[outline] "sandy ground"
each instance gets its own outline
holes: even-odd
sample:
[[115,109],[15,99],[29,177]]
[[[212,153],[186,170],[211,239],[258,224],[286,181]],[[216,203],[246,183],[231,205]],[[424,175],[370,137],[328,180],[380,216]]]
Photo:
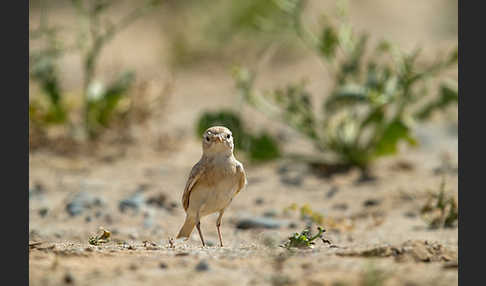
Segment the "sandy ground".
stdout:
[[[222,231],[225,247],[219,248],[214,214],[203,219],[202,230],[210,246],[202,248],[196,231],[186,242],[177,241],[172,248],[168,238],[175,236],[185,217],[180,200],[190,168],[201,156],[200,142],[194,135],[194,122],[201,111],[238,105],[233,82],[227,68],[204,66],[174,74],[174,89],[162,117],[152,119],[149,125],[175,139],[172,149],[160,151],[154,150],[153,145],[140,139],[125,149],[122,155],[109,158],[103,154],[88,156],[58,156],[43,150],[30,153],[29,183],[32,191],[29,202],[29,281],[31,285],[299,285],[458,285],[457,261],[458,228],[431,230],[420,216],[420,208],[425,204],[429,191],[438,190],[441,182],[445,178],[447,194],[457,196],[457,172],[453,170],[438,175],[437,169],[444,165],[443,158],[448,155],[453,166],[457,167],[457,120],[436,120],[417,129],[417,135],[422,145],[413,149],[404,149],[399,156],[378,161],[373,170],[376,180],[361,182],[357,171],[325,178],[317,176],[305,165],[285,160],[262,165],[252,165],[243,160],[249,181],[248,187],[237,196],[223,217]],[[440,1],[414,1],[396,6],[386,5],[387,1],[363,1],[350,7],[355,23],[380,34],[387,35],[405,46],[412,47],[419,42],[428,46],[424,53],[457,41],[457,37],[443,31],[447,20],[431,17],[440,6]],[[163,82],[168,81],[163,36],[154,29],[149,29],[154,22],[146,21],[135,25],[120,35],[108,48],[102,62],[100,73],[124,65],[134,67],[142,78]],[[284,212],[293,202],[300,206],[307,204],[327,219],[325,238],[331,241],[331,245],[318,241],[313,249],[290,251],[278,246],[290,235],[303,229],[306,225],[297,212]],[[301,76],[309,79],[311,92],[320,93],[326,88],[326,81],[321,79],[323,70],[312,56],[278,68],[278,73],[269,66],[262,70],[262,85],[274,86]],[[242,111],[249,125],[256,122],[275,133],[285,134],[284,149],[312,153],[310,145],[293,132],[245,106]],[[242,230],[236,227],[241,218],[266,216],[280,223],[279,228]],[[71,216],[66,209],[68,203],[80,192],[97,199],[79,215]],[[120,211],[120,202],[140,190],[143,201],[137,210]],[[111,231],[111,241],[97,246],[88,244],[89,237],[98,233],[101,226]],[[77,59],[68,57],[66,86],[76,86]],[[146,203],[151,198],[162,198],[159,205]],[[127,46],[128,42],[150,44]],[[406,36],[403,31],[404,24],[408,24]],[[60,13],[58,20],[69,15]],[[416,21],[408,20],[414,14]]]

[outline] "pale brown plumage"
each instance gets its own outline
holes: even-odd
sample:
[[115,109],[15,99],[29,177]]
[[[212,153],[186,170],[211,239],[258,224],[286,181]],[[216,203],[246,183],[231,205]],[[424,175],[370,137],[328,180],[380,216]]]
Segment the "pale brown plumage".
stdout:
[[209,128],[204,134],[203,139],[203,154],[199,162],[194,165],[191,171],[182,196],[182,203],[183,207],[186,212],[186,219],[176,238],[188,237],[196,225],[203,245],[205,245],[203,237],[199,227],[200,218],[206,215],[216,212],[220,213],[217,222],[217,227],[221,247],[222,241],[220,230],[221,219],[225,209],[231,202],[234,196],[240,192],[247,182],[245,172],[242,164],[233,157],[233,148],[234,148],[232,135],[230,130],[224,127],[217,126]]
[[[218,178],[218,174],[209,168],[204,166],[206,165],[207,158],[202,158],[199,162],[194,165],[192,169],[185,187],[182,199],[184,210],[188,209],[191,191],[198,182],[201,177],[203,177],[203,180],[209,184],[215,184]],[[246,182],[246,176],[243,168],[241,164],[236,166],[236,172],[239,176],[238,188],[235,195],[239,193],[241,189],[245,186]]]

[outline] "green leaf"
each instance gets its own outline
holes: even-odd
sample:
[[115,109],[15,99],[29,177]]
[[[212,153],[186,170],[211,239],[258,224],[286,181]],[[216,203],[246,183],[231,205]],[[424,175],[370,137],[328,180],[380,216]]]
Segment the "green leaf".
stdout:
[[336,50],[337,47],[339,43],[339,39],[336,30],[332,27],[328,27],[324,28],[321,39],[319,49],[322,54],[329,60],[334,58]]
[[376,108],[369,113],[368,114],[362,122],[361,124],[361,128],[359,129],[363,129],[367,126],[371,124],[381,124],[385,118],[384,110],[382,106],[380,106]]
[[416,145],[416,140],[410,135],[410,131],[409,127],[404,124],[401,120],[397,119],[387,125],[382,134],[379,140],[375,143],[374,154],[376,156],[383,156],[395,154],[397,151],[397,146],[400,141],[403,140],[407,141],[410,145]]
[[135,78],[135,74],[132,72],[125,72],[114,82],[108,87],[106,91],[103,95],[100,103],[100,107],[98,117],[98,122],[105,126],[108,124],[110,118],[118,104],[120,100],[127,92]]
[[428,119],[434,111],[444,109],[451,104],[458,104],[458,94],[457,87],[445,84],[442,84],[440,88],[440,95],[438,99],[429,103],[420,110],[416,115],[418,119],[423,120]]

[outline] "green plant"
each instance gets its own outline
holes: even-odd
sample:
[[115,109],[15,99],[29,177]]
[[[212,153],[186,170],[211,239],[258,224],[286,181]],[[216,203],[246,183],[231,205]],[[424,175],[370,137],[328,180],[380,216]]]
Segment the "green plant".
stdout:
[[446,57],[427,64],[419,63],[420,49],[409,53],[400,52],[399,48],[385,41],[380,41],[370,53],[366,53],[369,36],[365,33],[357,34],[346,21],[344,9],[340,9],[341,17],[341,24],[336,26],[328,22],[323,28],[319,36],[306,29],[301,20],[303,1],[299,1],[289,12],[294,20],[295,35],[322,59],[334,83],[331,93],[324,101],[320,112],[316,112],[311,94],[305,89],[306,82],[288,84],[285,88],[281,88],[271,91],[260,92],[254,88],[256,73],[243,67],[235,67],[234,74],[236,86],[245,102],[294,128],[313,142],[317,149],[325,154],[327,163],[339,164],[358,167],[366,174],[370,164],[379,157],[396,154],[400,143],[405,142],[413,146],[418,144],[412,132],[414,124],[422,120],[426,120],[434,111],[443,109],[458,100],[457,87],[447,82],[442,83],[438,99],[426,103],[429,82],[437,78],[441,73],[457,65],[457,48]]
[[283,244],[280,246],[288,249],[293,248],[312,248],[315,243],[314,241],[318,238],[321,238],[324,242],[323,234],[325,231],[322,227],[318,226],[317,228],[318,232],[316,235],[312,236],[311,232],[309,229],[305,229],[300,233],[294,233],[293,235],[289,236],[287,241]]
[[31,32],[31,39],[35,40],[39,39],[44,40],[44,44],[37,49],[31,52],[29,56],[30,76],[33,80],[39,83],[41,93],[46,100],[45,102],[37,100],[31,100],[29,104],[29,117],[35,122],[44,122],[47,124],[60,124],[66,121],[67,113],[65,105],[62,100],[61,89],[57,64],[58,59],[64,54],[64,48],[58,38],[58,29],[53,27],[49,27],[46,18],[45,11],[40,16],[40,25],[35,31]]
[[255,135],[249,132],[244,126],[243,122],[237,114],[228,110],[222,110],[217,112],[204,112],[199,118],[196,125],[197,136],[201,136],[207,128],[217,125],[225,126],[231,130],[233,134],[235,149],[243,151],[248,155],[250,159],[256,162],[266,161],[275,159],[280,156],[280,150],[276,140],[270,135],[265,132]]
[[30,55],[31,66],[30,73],[31,78],[40,85],[42,93],[47,95],[47,108],[37,101],[32,100],[29,109],[31,118],[37,122],[68,124],[71,128],[73,125],[68,115],[69,111],[63,102],[63,98],[66,93],[60,85],[59,59],[67,53],[77,53],[81,56],[83,80],[82,91],[83,119],[81,123],[82,135],[91,139],[95,138],[107,127],[123,97],[127,95],[135,76],[133,72],[124,72],[119,75],[110,83],[105,85],[95,79],[97,65],[103,48],[120,32],[161,2],[157,0],[147,0],[122,17],[118,22],[114,23],[107,17],[108,11],[116,2],[108,0],[93,0],[87,1],[71,0],[79,24],[75,42],[72,46],[67,46],[58,40],[57,33],[62,27],[49,27],[44,13],[42,13],[40,27],[31,33],[31,40],[41,40],[46,44],[41,49],[31,50]]
[[458,216],[458,208],[456,200],[452,196],[448,196],[445,192],[445,179],[441,183],[441,184],[438,192],[433,193],[429,193],[429,197],[424,205],[421,210],[422,217],[429,225],[429,227],[434,229],[439,228],[451,228],[457,226]]

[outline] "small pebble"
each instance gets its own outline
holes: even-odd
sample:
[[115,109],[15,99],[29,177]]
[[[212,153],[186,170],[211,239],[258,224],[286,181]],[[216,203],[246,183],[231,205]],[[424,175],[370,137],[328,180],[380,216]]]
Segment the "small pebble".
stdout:
[[209,265],[205,260],[201,260],[196,266],[195,268],[197,272],[208,271],[209,269]]
[[417,214],[414,212],[412,211],[408,211],[404,213],[404,216],[409,218],[413,218],[417,217]]
[[272,219],[273,218],[261,217],[249,217],[251,218],[246,218],[242,219],[237,222],[236,227],[239,229],[247,229],[258,228],[273,229],[280,228],[284,223],[278,220]]
[[367,207],[376,206],[380,204],[381,202],[380,200],[374,199],[368,199],[363,202],[363,206]]
[[335,204],[331,207],[334,209],[339,210],[343,210],[343,211],[348,209],[348,205],[345,203],[339,203]]
[[65,274],[64,278],[64,282],[67,284],[72,284],[74,282],[74,278],[71,273],[70,274],[69,272]]
[[131,209],[136,212],[141,208],[144,203],[144,199],[142,194],[141,191],[136,191],[134,194],[127,198],[120,201],[119,206],[119,208],[120,212],[124,213],[129,209]]
[[288,227],[291,229],[293,229],[297,228],[297,224],[294,222],[290,222],[292,223],[289,223]]
[[264,212],[263,215],[265,217],[276,217],[277,215],[277,211],[275,210],[268,210]]
[[41,217],[45,217],[47,215],[48,211],[48,209],[46,208],[42,208],[39,210],[39,214]]
[[66,211],[72,216],[80,215],[83,212],[87,209],[94,207],[99,207],[103,205],[103,200],[88,193],[83,191],[80,192],[73,196],[72,200],[66,205]]
[[262,198],[256,198],[255,200],[255,204],[258,205],[262,205],[264,203],[264,199]]
[[165,204],[167,198],[166,194],[162,193],[160,193],[158,194],[148,198],[145,202],[149,205],[153,205],[157,207],[162,208],[166,205]]
[[159,268],[163,269],[167,269],[168,267],[168,265],[164,262],[160,262],[159,264]]
[[216,244],[212,241],[208,241],[210,240],[206,241],[205,240],[206,246],[211,247],[215,245]]
[[326,198],[330,198],[334,197],[334,196],[339,190],[339,188],[335,186],[332,186],[330,190],[327,192],[326,197]]

